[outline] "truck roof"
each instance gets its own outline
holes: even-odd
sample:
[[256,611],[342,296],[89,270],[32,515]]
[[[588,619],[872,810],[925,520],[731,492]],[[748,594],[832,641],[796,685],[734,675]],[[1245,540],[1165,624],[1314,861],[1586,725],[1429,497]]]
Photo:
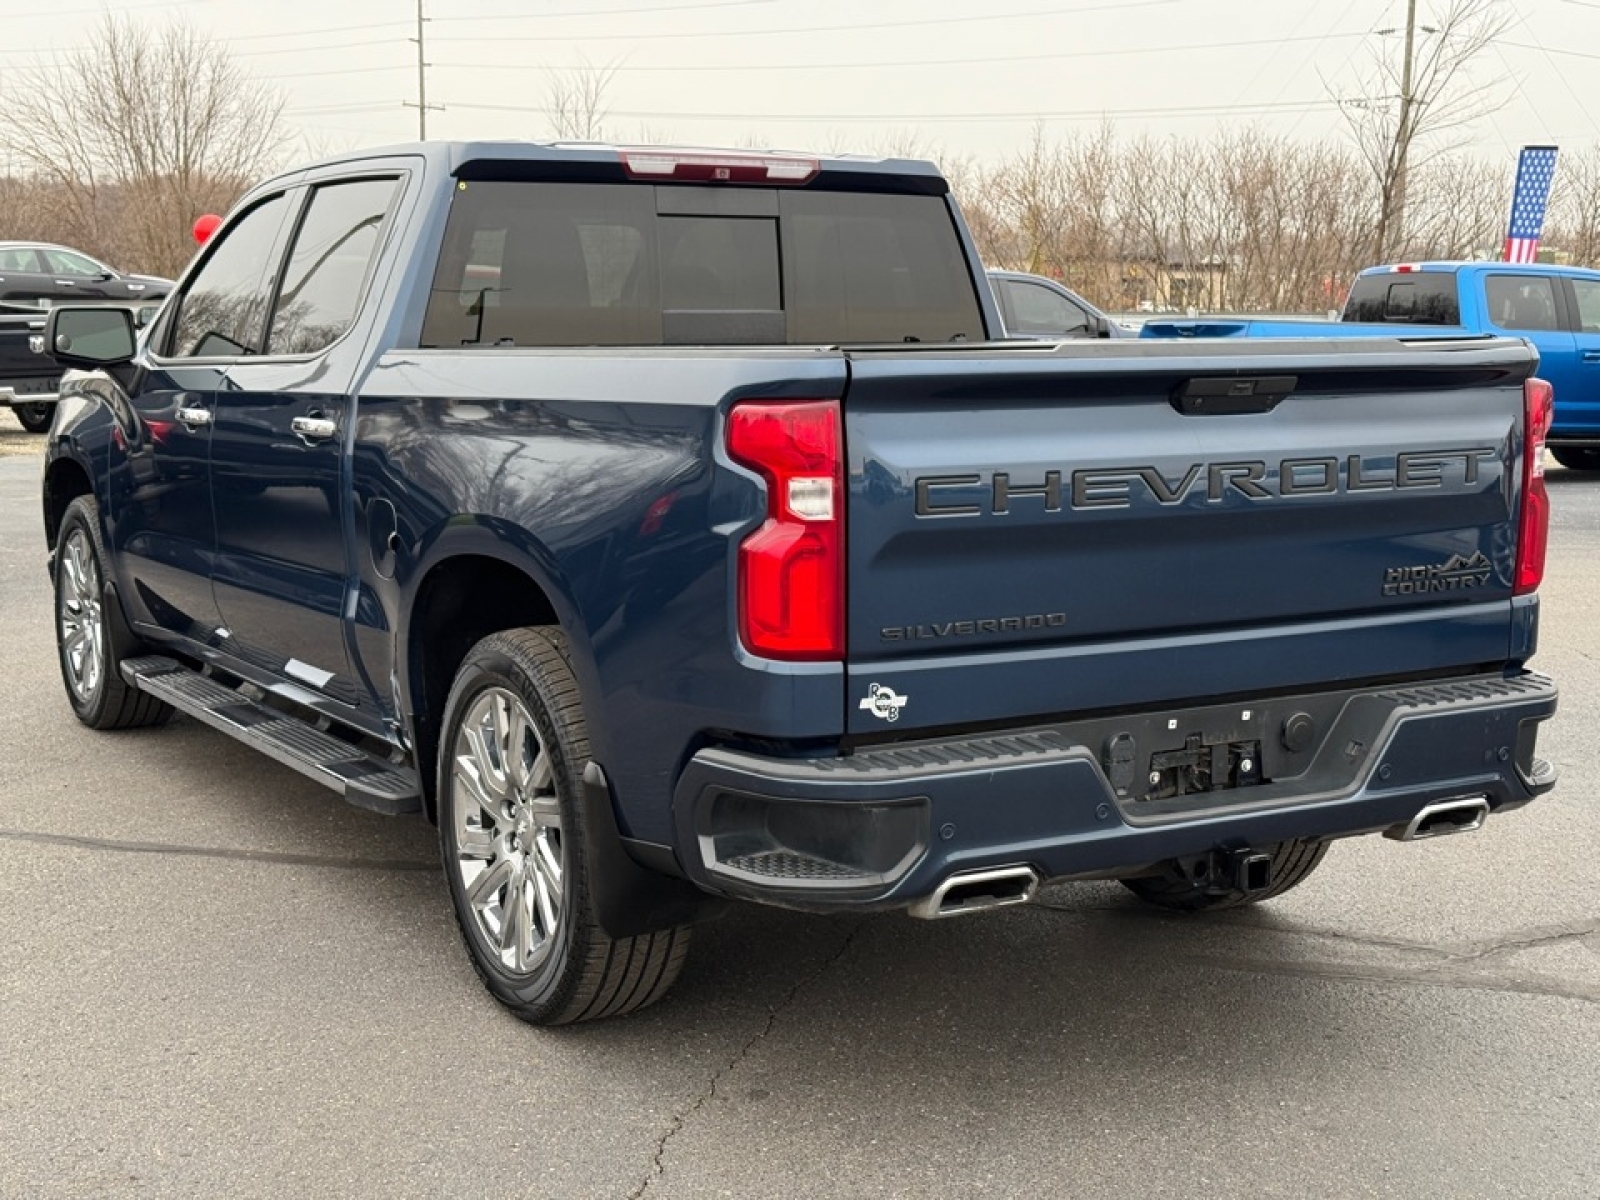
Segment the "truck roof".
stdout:
[[[400,156],[418,156],[454,175],[471,162],[518,164],[580,164],[592,166],[623,166],[630,161],[675,159],[684,163],[707,164],[714,161],[753,166],[763,162],[810,165],[812,174],[853,175],[900,181],[902,188],[915,180],[915,190],[942,193],[949,189],[937,165],[923,160],[847,154],[821,154],[786,150],[667,145],[634,145],[594,142],[499,140],[495,141],[435,141],[402,143],[348,152],[279,173],[279,179],[326,167]],[[807,180],[774,178],[771,182],[794,184]],[[743,178],[732,182],[759,183],[759,179]],[[693,182],[716,182],[709,179],[697,179]]]
[[1452,273],[1482,269],[1513,269],[1519,273],[1573,276],[1600,279],[1600,270],[1576,266],[1539,263],[1512,263],[1501,261],[1475,260],[1438,260],[1373,266],[1358,272],[1358,278],[1386,274],[1435,272]]

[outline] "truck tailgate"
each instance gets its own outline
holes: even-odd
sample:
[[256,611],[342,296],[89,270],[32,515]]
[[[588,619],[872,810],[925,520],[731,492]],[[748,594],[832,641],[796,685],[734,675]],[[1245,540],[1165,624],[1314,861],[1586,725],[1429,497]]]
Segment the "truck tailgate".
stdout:
[[985,348],[853,351],[845,408],[848,463],[848,727],[854,734],[895,733],[1210,697],[1241,697],[1308,684],[1440,674],[1506,661],[1510,635],[1524,383],[1536,360],[1525,344],[1509,340],[1422,344],[1324,342],[1101,343],[1046,350]]

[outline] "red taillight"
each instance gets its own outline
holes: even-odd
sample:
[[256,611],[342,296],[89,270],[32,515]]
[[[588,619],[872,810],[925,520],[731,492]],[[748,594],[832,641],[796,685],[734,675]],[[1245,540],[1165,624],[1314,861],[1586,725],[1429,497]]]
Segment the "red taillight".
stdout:
[[739,637],[749,652],[765,657],[794,661],[842,660],[844,652],[844,581],[843,470],[839,403],[830,400],[795,402],[741,402],[730,411],[727,435],[728,454],[736,461],[760,473],[768,485],[768,516],[763,525],[744,540],[738,551]]
[[1544,574],[1550,508],[1544,475],[1543,452],[1553,417],[1553,388],[1549,382],[1535,378],[1526,381],[1524,391],[1524,446],[1520,520],[1516,556],[1514,594],[1527,594],[1537,590]]

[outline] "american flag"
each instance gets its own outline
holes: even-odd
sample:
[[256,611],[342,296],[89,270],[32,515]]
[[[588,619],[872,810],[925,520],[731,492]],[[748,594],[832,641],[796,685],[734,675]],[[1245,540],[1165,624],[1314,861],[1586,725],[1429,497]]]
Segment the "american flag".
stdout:
[[1529,146],[1521,149],[1512,204],[1509,229],[1503,256],[1505,261],[1513,263],[1531,263],[1535,261],[1558,151],[1556,146]]

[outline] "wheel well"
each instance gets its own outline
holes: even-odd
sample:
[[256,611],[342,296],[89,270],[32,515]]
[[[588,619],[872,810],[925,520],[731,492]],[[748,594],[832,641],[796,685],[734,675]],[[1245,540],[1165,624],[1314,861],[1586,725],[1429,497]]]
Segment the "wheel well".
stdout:
[[554,608],[542,588],[524,572],[500,560],[481,556],[462,556],[442,562],[432,569],[421,584],[412,611],[408,642],[409,688],[417,747],[417,761],[429,819],[437,819],[434,786],[437,763],[437,747],[445,703],[461,662],[477,641],[504,629],[558,624]]
[[92,495],[93,489],[88,475],[79,464],[69,458],[58,458],[50,464],[43,483],[44,511],[48,546],[54,547],[67,507],[79,496]]

